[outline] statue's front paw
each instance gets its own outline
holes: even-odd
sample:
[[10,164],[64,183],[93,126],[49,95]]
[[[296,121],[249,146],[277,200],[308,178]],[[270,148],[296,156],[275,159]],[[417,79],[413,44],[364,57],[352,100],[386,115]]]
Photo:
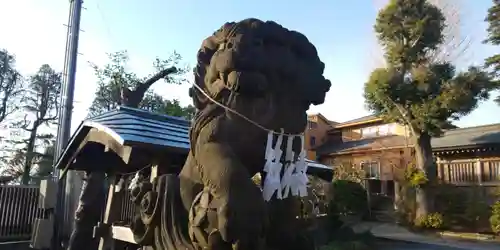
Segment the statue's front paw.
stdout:
[[244,188],[240,187],[238,191],[230,192],[228,199],[218,208],[218,226],[221,236],[224,241],[232,243],[244,241],[248,239],[252,239],[257,243],[257,239],[262,237],[268,225],[267,207],[265,202],[262,197],[261,190],[249,180],[250,185]]

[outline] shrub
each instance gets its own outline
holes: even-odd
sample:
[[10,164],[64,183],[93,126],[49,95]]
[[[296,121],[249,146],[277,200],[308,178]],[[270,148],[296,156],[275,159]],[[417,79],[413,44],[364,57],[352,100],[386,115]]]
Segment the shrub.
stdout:
[[492,207],[491,216],[489,220],[490,221],[490,225],[492,230],[495,234],[499,234],[500,232],[500,201],[496,201]]
[[257,173],[251,178],[254,183],[260,188],[261,188],[261,174],[259,173]]
[[360,215],[364,214],[367,210],[367,197],[366,191],[363,186],[359,183],[351,181],[345,180],[337,180],[333,182],[332,195],[332,200],[330,201],[329,208],[330,212],[332,212],[343,215],[352,214]]
[[355,182],[361,182],[364,178],[365,174],[363,170],[358,168],[350,162],[339,162],[335,164],[336,166],[333,179],[336,180],[347,180]]
[[465,189],[460,188],[453,185],[445,184],[441,184],[437,190],[436,195],[436,209],[444,215],[445,223],[448,226],[458,226],[470,229],[479,229],[486,223],[490,213],[490,206],[485,202],[485,198],[482,194],[481,187],[468,187]]
[[423,171],[418,169],[412,164],[410,164],[405,173],[405,179],[408,183],[410,185],[415,188],[419,188],[420,187],[428,182],[428,179],[426,175]]
[[426,229],[439,229],[443,227],[444,223],[443,215],[439,213],[431,213],[427,215],[419,217],[415,220],[415,226],[419,228]]

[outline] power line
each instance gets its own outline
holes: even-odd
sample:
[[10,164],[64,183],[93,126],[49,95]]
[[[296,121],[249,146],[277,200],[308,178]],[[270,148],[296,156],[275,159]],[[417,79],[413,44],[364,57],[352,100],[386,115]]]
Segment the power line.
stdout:
[[106,31],[109,39],[112,41],[113,41],[113,37],[111,31],[111,30],[107,24],[107,20],[105,16],[103,11],[101,9],[99,2],[99,0],[97,0],[96,3],[96,7],[98,11],[104,26],[105,26]]

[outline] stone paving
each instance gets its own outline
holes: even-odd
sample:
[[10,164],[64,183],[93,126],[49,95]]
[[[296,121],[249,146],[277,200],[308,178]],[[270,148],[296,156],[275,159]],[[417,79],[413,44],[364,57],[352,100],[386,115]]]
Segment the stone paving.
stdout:
[[433,245],[418,243],[409,242],[397,241],[383,241],[377,244],[377,249],[391,250],[463,250],[463,248],[459,248],[447,246]]
[[[369,231],[376,237],[411,243],[419,243],[416,245],[408,244],[405,249],[422,249],[451,250],[455,249],[474,250],[500,250],[500,243],[492,242],[483,242],[475,241],[477,242],[461,241],[438,237],[432,237],[414,233],[400,226],[393,224],[389,224],[370,222],[363,222],[353,226],[354,231],[358,232]],[[393,250],[400,249],[401,248],[396,248]]]

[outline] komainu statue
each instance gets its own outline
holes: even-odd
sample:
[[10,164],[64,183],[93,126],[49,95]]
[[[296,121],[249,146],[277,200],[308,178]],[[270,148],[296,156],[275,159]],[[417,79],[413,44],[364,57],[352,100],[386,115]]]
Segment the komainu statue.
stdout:
[[[152,245],[155,249],[184,250],[212,249],[217,250],[233,249],[246,250],[273,249],[300,250],[314,249],[313,243],[301,234],[296,224],[296,214],[291,205],[296,196],[304,196],[306,181],[302,134],[307,124],[306,112],[311,104],[322,104],[332,83],[323,77],[324,63],[320,61],[316,48],[301,33],[289,30],[272,21],[265,22],[257,19],[246,19],[239,22],[227,23],[205,40],[197,54],[197,65],[194,71],[195,81],[189,92],[198,111],[193,121],[190,133],[191,150],[180,174],[159,176],[154,182],[133,182],[132,195],[140,211],[132,227],[136,240],[145,245]],[[264,179],[262,189],[252,182],[251,177],[260,172]]]

